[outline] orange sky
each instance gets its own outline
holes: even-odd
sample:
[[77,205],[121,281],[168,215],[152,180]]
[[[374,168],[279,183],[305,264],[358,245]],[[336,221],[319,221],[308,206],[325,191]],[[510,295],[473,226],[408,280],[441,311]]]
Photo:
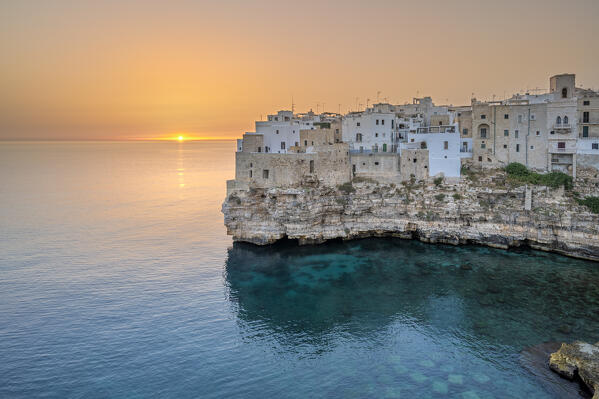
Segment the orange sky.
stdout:
[[431,95],[436,103],[468,104],[472,93],[483,99],[536,87],[547,89],[550,74],[576,73],[578,86],[599,88],[599,0],[396,1],[252,1],[232,0],[210,1],[157,1],[145,0],[61,1],[5,0],[0,3],[0,139],[124,139],[169,137],[181,134],[197,137],[234,138],[253,128],[253,120],[282,108],[289,109],[293,94],[298,112],[327,105],[325,110],[346,112],[356,104],[376,99],[377,91],[390,102],[403,103],[418,95]]

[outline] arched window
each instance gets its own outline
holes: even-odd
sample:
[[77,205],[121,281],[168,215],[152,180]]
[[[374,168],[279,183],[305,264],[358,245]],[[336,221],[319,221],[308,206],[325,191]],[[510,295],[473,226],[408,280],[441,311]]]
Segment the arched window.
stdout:
[[559,116],[557,116],[556,123],[557,125],[561,125],[561,117]]
[[567,88],[563,88],[562,91],[562,98],[567,98],[568,94],[568,90]]
[[564,116],[563,121],[564,124],[568,124],[569,121],[568,116]]

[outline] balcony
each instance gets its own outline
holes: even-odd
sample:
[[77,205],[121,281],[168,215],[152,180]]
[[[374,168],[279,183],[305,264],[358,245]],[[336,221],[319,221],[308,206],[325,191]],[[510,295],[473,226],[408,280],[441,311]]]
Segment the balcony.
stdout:
[[568,123],[569,124],[563,124],[565,123],[559,124],[557,124],[557,123],[553,125],[553,130],[554,130],[558,133],[570,133],[572,128],[572,125]]
[[550,142],[549,148],[549,152],[552,153],[572,154],[576,153],[577,149],[576,143],[575,141],[572,141],[568,142]]
[[472,153],[472,149],[466,148],[460,148],[460,153]]
[[455,126],[451,125],[442,125],[444,126],[439,126],[421,127],[417,128],[417,134],[438,133],[455,133],[456,131]]

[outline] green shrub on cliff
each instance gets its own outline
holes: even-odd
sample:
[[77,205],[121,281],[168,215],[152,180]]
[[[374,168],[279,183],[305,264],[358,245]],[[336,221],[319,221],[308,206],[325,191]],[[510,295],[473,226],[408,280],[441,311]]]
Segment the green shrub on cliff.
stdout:
[[442,177],[438,177],[433,180],[433,181],[436,187],[440,186],[443,182],[444,178]]
[[595,197],[589,196],[582,199],[576,198],[576,200],[580,205],[584,205],[588,207],[593,213],[598,213],[599,215],[599,197]]
[[443,193],[435,195],[435,199],[438,201],[443,201],[445,197],[445,194],[441,194]]
[[342,184],[337,187],[339,191],[346,193],[344,194],[349,194],[353,192],[355,192],[355,190],[351,182],[347,182]]
[[510,163],[505,169],[511,179],[516,180],[522,183],[526,183],[536,185],[540,185],[555,188],[562,186],[567,190],[569,190],[573,187],[572,177],[562,172],[553,172],[542,174],[530,171],[526,167],[526,166],[520,163]]
[[530,172],[525,165],[515,162],[507,165],[505,169],[508,174],[509,175],[513,177],[517,176],[522,177],[528,176]]

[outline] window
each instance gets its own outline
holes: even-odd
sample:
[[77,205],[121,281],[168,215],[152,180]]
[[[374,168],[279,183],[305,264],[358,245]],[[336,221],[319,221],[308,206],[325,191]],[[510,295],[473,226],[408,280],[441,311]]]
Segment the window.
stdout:
[[482,162],[482,156],[479,156],[478,159],[479,162]]
[[504,119],[509,119],[509,114],[504,114]]
[[592,143],[592,149],[595,150],[599,149],[599,143]]
[[269,170],[265,169],[264,171],[263,169],[263,177],[264,179],[268,179],[269,177]]
[[258,147],[258,151],[259,153],[262,152],[261,149],[261,147]]
[[379,165],[379,162],[374,162],[374,165],[377,166]]
[[568,90],[567,88],[563,88],[562,91],[562,98],[567,98],[568,96]]
[[358,123],[355,125],[359,127],[360,126],[360,122],[356,122]]
[[520,145],[518,144],[516,144],[516,152],[519,152],[520,150]]
[[277,128],[276,133],[277,134],[279,134],[279,130]]
[[384,125],[385,124],[385,120],[381,120],[381,124]]
[[362,135],[361,133],[357,133],[356,136],[356,142],[362,142]]
[[509,137],[509,130],[504,130],[504,137]]
[[249,172],[249,178],[252,178],[253,176],[253,172],[251,169]]
[[448,141],[444,141],[444,150],[448,150]]
[[442,121],[439,121],[439,126],[442,126]]
[[522,123],[522,115],[518,115],[518,123]]
[[295,145],[296,147],[300,145],[299,144],[298,142],[295,142]]
[[309,167],[310,173],[314,173],[314,160],[310,160]]
[[519,136],[519,131],[517,130],[515,130],[514,135],[517,140]]
[[587,111],[583,112],[583,123],[589,123],[589,113],[590,112]]
[[464,136],[468,135],[468,129],[466,128],[463,129],[463,134]]
[[556,144],[558,144],[557,148],[560,149],[565,149],[565,144],[567,143],[563,142],[559,142]]
[[564,125],[567,125],[569,122],[568,116],[564,116],[563,121]]
[[304,141],[304,146],[307,146],[307,140]]
[[507,145],[505,143],[503,146],[504,149],[507,149]]
[[532,150],[534,150],[534,145],[531,145],[530,148]]
[[336,135],[337,134],[339,133],[339,129],[337,128],[335,131]]
[[266,153],[268,153],[270,149],[268,146],[264,146],[266,147],[264,149]]
[[588,137],[589,135],[589,126],[583,126],[582,138],[583,137]]
[[588,106],[590,105],[590,101],[589,100],[585,100],[584,102],[583,100],[583,104],[584,106]]
[[486,138],[487,136],[487,129],[485,128],[480,128],[480,137],[482,138]]
[[417,160],[415,157],[413,160],[413,163],[416,163],[417,161]]
[[378,137],[378,133],[375,133],[375,137]]
[[293,133],[295,133],[295,130],[293,130]]
[[535,118],[535,114],[531,114],[530,116],[530,120],[535,120],[536,116]]
[[556,133],[554,131],[550,131],[551,136],[552,135]]
[[485,114],[481,114],[481,119],[486,119],[486,115]]
[[485,143],[481,143],[481,149],[485,149],[486,148],[486,144]]
[[379,121],[377,118],[376,123],[376,125],[379,125]]
[[281,142],[281,149],[284,150],[285,148],[285,142]]
[[391,127],[393,130],[394,126],[394,120],[392,120],[391,123]]
[[536,136],[540,136],[540,131],[536,131]]

